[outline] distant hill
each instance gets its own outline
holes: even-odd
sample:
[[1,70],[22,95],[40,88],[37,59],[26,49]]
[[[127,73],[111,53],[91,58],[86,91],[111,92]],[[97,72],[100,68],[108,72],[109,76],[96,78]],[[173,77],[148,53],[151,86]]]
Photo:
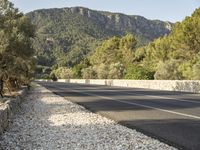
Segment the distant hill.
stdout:
[[121,36],[127,33],[131,33],[135,35],[139,41],[138,46],[144,45],[157,38],[165,35],[170,33],[172,27],[172,23],[155,20],[149,20],[143,17],[139,16],[132,16],[119,13],[115,13],[99,11],[91,10],[87,8],[79,7],[74,7],[72,8],[50,9],[37,10],[26,14],[36,26],[37,33],[37,37],[34,42],[34,45],[37,51],[38,60],[40,65],[49,66],[56,64],[60,66],[67,65],[69,66],[80,61],[84,57],[89,54],[93,52],[98,44],[102,41],[113,36]]

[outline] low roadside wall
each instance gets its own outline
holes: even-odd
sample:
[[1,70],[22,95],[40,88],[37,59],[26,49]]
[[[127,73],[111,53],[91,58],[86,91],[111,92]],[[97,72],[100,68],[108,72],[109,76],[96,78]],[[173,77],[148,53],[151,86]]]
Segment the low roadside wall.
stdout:
[[10,120],[13,115],[20,109],[20,106],[23,100],[23,98],[26,94],[27,93],[27,89],[25,89],[19,92],[19,96],[18,96],[14,98],[4,99],[5,101],[4,103],[0,104],[0,136],[4,131],[5,130],[6,130],[9,125]]
[[[160,90],[177,91],[187,92],[200,93],[200,80],[121,80],[103,79],[98,80],[94,79],[59,79],[58,82],[74,83],[89,84],[103,85],[112,86],[128,87],[135,88],[143,88]],[[52,81],[50,80],[35,80],[38,81]]]

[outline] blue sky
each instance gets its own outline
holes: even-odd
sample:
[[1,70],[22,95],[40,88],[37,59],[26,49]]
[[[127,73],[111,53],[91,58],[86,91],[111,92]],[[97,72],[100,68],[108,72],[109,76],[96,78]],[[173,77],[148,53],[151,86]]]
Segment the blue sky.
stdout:
[[119,12],[131,15],[140,15],[145,17],[149,19],[157,19],[161,20],[174,22],[183,20],[186,16],[190,16],[195,9],[200,7],[200,0],[11,0],[15,5],[17,7],[22,11],[26,13],[27,12],[38,9],[45,8],[56,8],[67,7],[80,6],[87,7],[91,9],[108,11],[115,12]]

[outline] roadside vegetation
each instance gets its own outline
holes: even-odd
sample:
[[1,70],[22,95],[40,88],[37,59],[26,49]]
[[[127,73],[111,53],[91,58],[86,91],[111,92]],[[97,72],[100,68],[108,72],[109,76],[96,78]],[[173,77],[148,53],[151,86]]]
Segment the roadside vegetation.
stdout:
[[[6,89],[9,91],[16,91],[22,85],[28,85],[34,77],[36,75],[36,78],[51,79],[55,81],[59,78],[66,79],[72,78],[83,79],[122,79],[151,80],[155,79],[162,80],[196,80],[200,79],[200,8],[196,10],[190,17],[186,17],[183,21],[170,26],[172,28],[171,33],[158,38],[153,41],[149,40],[141,45],[141,40],[137,35],[132,32],[130,33],[116,34],[116,36],[104,36],[103,31],[87,19],[87,16],[80,16],[80,14],[74,14],[66,10],[66,13],[71,20],[72,24],[65,22],[65,26],[70,28],[65,33],[71,32],[73,27],[72,25],[77,23],[77,15],[79,20],[83,20],[84,28],[90,27],[91,31],[95,30],[95,36],[99,35],[99,40],[91,39],[86,36],[82,35],[83,31],[79,29],[72,34],[80,37],[76,40],[64,36],[64,32],[59,25],[58,36],[49,29],[54,30],[53,23],[51,17],[56,17],[48,12],[42,10],[37,13],[35,12],[25,15],[17,9],[7,0],[1,0],[0,5],[0,90],[1,95]],[[37,15],[42,13],[50,15],[47,20],[41,21],[42,26],[47,24],[49,18],[50,22],[49,27],[37,32],[31,22],[36,22],[39,24]],[[48,28],[49,35],[56,35],[60,38],[65,39],[56,44],[55,38],[50,38],[45,34]],[[71,51],[76,55],[67,54],[67,46],[69,42],[73,45]],[[47,50],[38,50],[43,46]],[[39,40],[43,35],[45,41]],[[63,51],[62,46],[66,47],[66,51]],[[28,19],[26,16],[29,16],[32,20]],[[35,54],[34,48],[37,49]],[[46,52],[50,52],[47,56]],[[59,35],[62,32],[63,36]],[[98,12],[92,12],[96,14]],[[93,51],[90,53],[87,51]],[[163,25],[168,25],[164,23]],[[47,44],[46,46],[42,44]],[[36,69],[36,74],[34,72]]]
[[2,97],[4,92],[9,91],[10,93],[19,89],[23,85],[29,85],[34,76],[34,70],[36,61],[34,57],[34,50],[32,46],[32,40],[35,36],[35,30],[29,19],[22,13],[18,9],[14,8],[13,4],[6,0],[1,0],[0,3],[0,92]]
[[131,16],[123,14],[117,13],[105,12],[93,10],[87,8],[79,7],[73,7],[71,8],[62,8],[42,9],[33,11],[25,14],[30,18],[32,22],[36,27],[36,37],[34,40],[34,47],[36,51],[36,55],[38,58],[38,70],[42,69],[42,72],[38,72],[36,77],[40,77],[41,73],[46,78],[49,73],[49,68],[54,70],[60,67],[73,67],[78,64],[84,59],[94,53],[96,48],[101,45],[102,42],[114,36],[122,37],[128,33],[132,33],[137,39],[138,46],[142,46],[159,37],[170,33],[172,24],[173,23],[156,20],[149,20],[143,17],[139,16]]
[[55,77],[62,78],[66,78],[105,79],[143,79],[150,80],[148,79],[181,80],[183,79],[188,80],[200,80],[200,13],[200,9],[197,9],[192,15],[191,17],[187,17],[181,22],[177,22],[174,26],[170,34],[159,38],[142,47],[137,47],[138,42],[136,37],[132,34],[128,34],[123,37],[113,37],[109,39],[104,41],[97,47],[95,51],[91,56],[84,58],[77,64],[70,68],[66,66],[48,69],[50,76],[45,76],[48,78]]

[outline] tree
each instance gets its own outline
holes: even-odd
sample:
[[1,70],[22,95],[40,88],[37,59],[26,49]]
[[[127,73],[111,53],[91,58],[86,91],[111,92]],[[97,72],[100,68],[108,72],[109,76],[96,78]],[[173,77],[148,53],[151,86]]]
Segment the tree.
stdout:
[[74,78],[78,78],[78,79],[82,78],[82,70],[89,67],[90,65],[91,67],[91,65],[88,59],[86,58],[84,59],[80,62],[80,64],[75,65],[72,70],[73,70],[73,74]]
[[95,53],[92,55],[90,59],[92,64],[95,65],[105,64],[110,65],[113,63],[117,63],[119,62],[126,66],[132,63],[133,63],[134,57],[134,51],[136,48],[137,42],[136,38],[132,35],[131,34],[127,34],[127,35],[121,38],[115,37],[109,39],[105,41],[97,48]]
[[199,65],[197,56],[199,55],[200,49],[200,8],[193,13],[191,17],[187,17],[181,22],[177,22],[173,28],[172,27],[172,32],[168,35],[157,39],[146,46],[141,48],[137,49],[135,55],[135,63],[139,63],[140,66],[144,66],[148,69],[156,72],[155,77],[157,79],[194,79],[198,79]]
[[200,71],[200,53],[197,54],[197,55],[192,58],[194,59],[191,59],[191,60],[184,63],[180,65],[180,70],[184,79],[196,80],[200,80],[200,73],[199,75]]
[[33,76],[33,72],[35,64],[35,60],[33,57],[34,53],[34,49],[32,47],[32,38],[34,38],[35,34],[35,30],[29,19],[19,12],[18,9],[14,8],[13,4],[6,0],[2,0],[0,3],[0,37],[1,41],[0,42],[0,80],[4,82],[7,82],[9,86],[13,90],[15,90],[21,84],[29,84]]
[[176,60],[171,60],[164,62],[160,62],[158,66],[157,70],[154,77],[156,78],[154,79],[161,80],[177,80],[181,79],[181,72],[180,74],[178,67],[179,69],[179,62]]
[[192,74],[192,79],[195,80],[200,80],[200,63],[196,64],[195,64],[192,69],[193,69]]
[[119,60],[119,48],[120,38],[114,37],[112,38],[111,38],[105,41],[101,44],[102,45],[98,47],[95,52],[91,57],[90,59],[92,64],[94,65],[107,64],[115,63],[116,61],[116,64]]
[[135,52],[134,61],[134,62],[141,63],[143,60],[144,62],[144,59],[146,55],[146,47],[139,47],[141,48],[137,48]]
[[125,69],[124,65],[118,62],[119,63],[112,63],[109,68],[108,78],[111,79],[122,79],[124,75],[125,71]]
[[133,63],[134,57],[134,50],[136,49],[137,41],[135,37],[131,34],[127,34],[126,36],[122,37],[122,39],[120,41],[119,50],[120,48],[120,53],[117,55],[120,55],[120,57],[122,64],[125,64],[123,65],[127,66]]

